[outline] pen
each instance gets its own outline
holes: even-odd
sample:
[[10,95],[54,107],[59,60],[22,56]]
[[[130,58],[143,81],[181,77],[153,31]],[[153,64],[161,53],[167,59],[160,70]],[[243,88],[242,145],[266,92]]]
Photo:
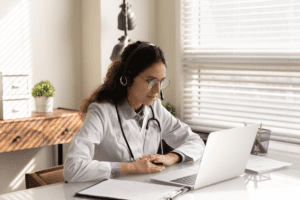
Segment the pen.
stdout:
[[172,200],[176,198],[178,196],[190,190],[190,188],[186,187],[181,188],[183,189],[177,190],[176,191],[176,192],[170,196],[165,199],[167,200]]

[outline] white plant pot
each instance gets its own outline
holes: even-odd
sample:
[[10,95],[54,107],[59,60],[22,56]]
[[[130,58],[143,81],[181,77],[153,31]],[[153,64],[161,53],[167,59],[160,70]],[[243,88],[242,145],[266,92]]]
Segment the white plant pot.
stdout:
[[35,97],[36,112],[42,113],[49,112],[53,112],[53,97],[49,97],[44,96],[40,97]]

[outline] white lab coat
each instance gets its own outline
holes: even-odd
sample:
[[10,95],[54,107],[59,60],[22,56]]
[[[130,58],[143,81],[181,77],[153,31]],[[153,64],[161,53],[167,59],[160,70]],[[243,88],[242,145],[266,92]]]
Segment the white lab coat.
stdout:
[[[121,169],[119,162],[127,162],[132,161],[130,154],[122,133],[115,106],[109,103],[93,103],[89,106],[86,118],[79,132],[74,136],[68,151],[65,161],[63,174],[66,181],[73,182],[99,181],[120,175]],[[152,105],[155,117],[160,123],[162,131],[162,137],[168,145],[174,148],[174,152],[179,153],[182,157],[182,161],[195,161],[201,158],[204,152],[204,142],[198,135],[192,132],[189,126],[171,115],[162,105],[160,100],[156,99]],[[150,106],[144,106],[142,112],[144,116],[142,127],[139,126],[136,120],[139,116],[126,101],[123,105],[118,106],[118,109],[124,132],[136,161],[142,156],[157,153],[160,140],[160,133],[157,123],[152,120],[149,124],[149,129],[145,130],[148,119],[152,117],[152,112]]]

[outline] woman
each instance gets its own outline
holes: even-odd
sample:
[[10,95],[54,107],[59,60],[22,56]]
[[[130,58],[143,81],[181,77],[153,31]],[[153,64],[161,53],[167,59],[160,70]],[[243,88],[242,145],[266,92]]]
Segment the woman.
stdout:
[[[167,166],[174,164],[175,162],[194,161],[202,157],[204,150],[204,144],[201,138],[196,134],[192,132],[188,125],[184,124],[170,114],[162,105],[160,100],[155,97],[169,84],[169,80],[165,78],[166,60],[161,49],[149,43],[139,41],[127,46],[121,56],[121,58],[116,60],[108,70],[104,84],[97,89],[89,98],[84,100],[80,109],[86,118],[80,130],[73,138],[66,157],[63,174],[66,181],[71,182],[76,182],[97,181],[119,176],[121,174],[132,174],[162,172],[166,167],[154,164],[156,163],[162,163]],[[165,155],[158,155],[157,153],[161,137],[175,150]],[[100,155],[99,160],[94,159],[95,153]],[[154,116],[155,120],[148,120]]]

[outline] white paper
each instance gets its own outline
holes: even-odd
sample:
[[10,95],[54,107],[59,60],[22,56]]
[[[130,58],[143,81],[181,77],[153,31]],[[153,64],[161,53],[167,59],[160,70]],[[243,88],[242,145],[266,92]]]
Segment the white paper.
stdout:
[[252,155],[250,155],[246,168],[246,170],[261,173],[272,171],[274,170],[283,168],[292,165],[292,163],[290,163],[279,161],[264,157]]
[[131,181],[123,180],[109,179],[77,193],[84,195],[99,197],[118,198],[122,199],[137,200],[158,200],[172,193],[176,190],[179,190],[183,187],[170,186],[154,184],[146,183]]

